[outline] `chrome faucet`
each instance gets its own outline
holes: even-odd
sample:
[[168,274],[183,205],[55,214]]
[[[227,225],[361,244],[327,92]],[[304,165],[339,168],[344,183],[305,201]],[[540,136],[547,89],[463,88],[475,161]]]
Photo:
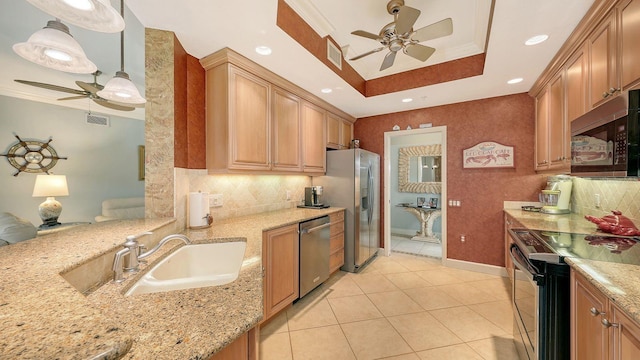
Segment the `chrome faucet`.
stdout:
[[165,237],[154,247],[150,250],[138,256],[138,260],[140,260],[144,259],[148,257],[157,251],[165,244],[170,241],[174,239],[179,239],[183,241],[187,245],[192,243],[190,239],[186,236],[181,234],[173,234]]
[[150,232],[145,232],[140,234],[128,236],[125,243],[123,244],[124,248],[120,250],[115,254],[113,266],[114,276],[114,282],[118,283],[124,281],[123,275],[123,271],[130,272],[134,272],[139,270],[139,265],[140,261],[148,257],[160,249],[166,243],[174,239],[180,239],[186,244],[192,244],[191,240],[186,236],[181,234],[174,234],[164,237],[157,245],[147,252],[143,252],[142,250],[147,248],[143,245],[138,243],[137,239],[145,235],[153,234]]

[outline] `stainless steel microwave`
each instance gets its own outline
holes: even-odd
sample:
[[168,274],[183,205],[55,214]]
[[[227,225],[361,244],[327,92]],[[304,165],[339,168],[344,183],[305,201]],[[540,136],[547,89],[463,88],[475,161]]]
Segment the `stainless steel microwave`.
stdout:
[[598,107],[571,122],[571,174],[575,176],[610,176],[640,176],[639,170],[640,162],[640,125],[639,121],[640,101],[640,89],[626,91]]

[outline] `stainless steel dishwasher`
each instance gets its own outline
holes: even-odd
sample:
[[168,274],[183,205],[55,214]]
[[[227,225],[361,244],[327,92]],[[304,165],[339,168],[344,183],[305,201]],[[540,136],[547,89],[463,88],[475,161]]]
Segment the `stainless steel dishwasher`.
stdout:
[[303,222],[299,224],[299,287],[299,293],[301,298],[326,280],[329,276],[330,242],[330,223],[329,216],[324,216],[319,218]]

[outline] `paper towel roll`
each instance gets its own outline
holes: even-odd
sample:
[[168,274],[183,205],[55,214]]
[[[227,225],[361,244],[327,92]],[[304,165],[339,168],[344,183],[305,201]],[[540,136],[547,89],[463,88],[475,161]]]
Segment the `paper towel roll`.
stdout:
[[209,196],[209,193],[199,192],[190,192],[189,195],[189,228],[202,228],[210,226],[209,215],[209,204],[208,200]]

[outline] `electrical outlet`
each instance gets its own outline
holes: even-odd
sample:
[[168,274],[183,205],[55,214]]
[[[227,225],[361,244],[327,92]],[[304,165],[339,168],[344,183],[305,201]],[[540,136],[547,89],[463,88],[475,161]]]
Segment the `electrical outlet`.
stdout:
[[290,190],[286,190],[286,199],[287,201],[291,200],[291,192]]
[[212,207],[219,207],[223,206],[223,194],[211,194],[209,197],[209,206]]
[[460,240],[463,244],[466,240],[466,236],[464,235],[460,235]]
[[594,194],[594,200],[595,206],[596,208],[600,208],[601,204],[601,199],[600,194]]

